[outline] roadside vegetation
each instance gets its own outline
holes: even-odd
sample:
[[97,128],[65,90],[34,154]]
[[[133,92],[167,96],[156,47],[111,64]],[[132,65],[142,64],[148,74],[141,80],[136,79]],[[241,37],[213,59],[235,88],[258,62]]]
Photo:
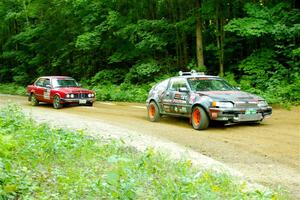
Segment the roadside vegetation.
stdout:
[[4,94],[19,95],[26,95],[26,87],[24,86],[17,85],[13,83],[4,83],[0,84],[0,93]]
[[76,131],[52,128],[45,124],[39,124],[24,115],[18,106],[10,104],[0,109],[0,199],[123,199],[272,199],[272,200],[288,198],[280,192],[256,190],[247,190],[247,183],[237,183],[234,178],[227,175],[193,168],[192,164],[189,160],[173,161],[166,156],[150,148],[144,152],[140,152],[133,148],[125,145],[121,140],[107,140],[92,138],[82,131]]

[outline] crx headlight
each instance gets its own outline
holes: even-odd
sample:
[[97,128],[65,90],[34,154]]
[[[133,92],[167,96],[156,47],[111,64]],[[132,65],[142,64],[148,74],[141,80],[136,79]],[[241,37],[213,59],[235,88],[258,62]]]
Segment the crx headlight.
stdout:
[[214,102],[216,101],[212,102],[212,106],[214,107],[227,108],[232,108],[233,107],[233,103],[229,102]]
[[264,107],[268,106],[267,102],[264,100],[262,100],[258,102],[258,106],[260,107]]

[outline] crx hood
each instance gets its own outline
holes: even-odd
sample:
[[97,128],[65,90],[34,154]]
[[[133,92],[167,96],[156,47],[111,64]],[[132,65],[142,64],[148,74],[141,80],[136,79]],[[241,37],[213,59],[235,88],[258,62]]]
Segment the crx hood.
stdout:
[[207,96],[217,101],[225,101],[240,102],[247,101],[245,102],[252,101],[256,101],[263,100],[262,98],[256,95],[249,93],[237,90],[233,90],[231,91],[206,91],[196,92],[201,96]]

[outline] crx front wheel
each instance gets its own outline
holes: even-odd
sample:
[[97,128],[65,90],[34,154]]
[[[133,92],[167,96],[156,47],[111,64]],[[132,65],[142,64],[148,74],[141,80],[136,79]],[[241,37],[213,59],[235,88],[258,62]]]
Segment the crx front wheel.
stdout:
[[159,121],[161,115],[160,114],[159,108],[158,107],[156,103],[152,101],[153,102],[150,102],[147,108],[148,112],[148,118],[151,122],[155,122]]
[[202,130],[208,128],[209,124],[209,119],[206,113],[203,108],[199,106],[195,106],[192,111],[191,120],[193,128],[197,130]]

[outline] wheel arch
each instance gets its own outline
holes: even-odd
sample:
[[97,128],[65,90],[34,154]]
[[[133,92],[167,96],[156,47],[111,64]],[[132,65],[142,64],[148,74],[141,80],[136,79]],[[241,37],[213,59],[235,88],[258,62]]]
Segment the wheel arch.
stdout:
[[161,108],[158,102],[153,98],[152,97],[149,101],[148,105],[152,102],[154,102],[156,104],[159,109],[159,113],[161,114]]
[[55,98],[53,97],[58,96],[61,100],[62,96],[59,92],[56,92],[52,95],[50,95],[50,99],[53,103],[54,99]]
[[200,103],[194,103],[196,104],[192,105],[190,114],[190,118],[192,116],[192,112],[195,107],[198,106],[202,108],[205,112],[207,115],[210,121],[211,119],[211,115],[209,113],[209,109],[202,104]]

